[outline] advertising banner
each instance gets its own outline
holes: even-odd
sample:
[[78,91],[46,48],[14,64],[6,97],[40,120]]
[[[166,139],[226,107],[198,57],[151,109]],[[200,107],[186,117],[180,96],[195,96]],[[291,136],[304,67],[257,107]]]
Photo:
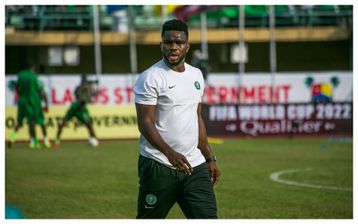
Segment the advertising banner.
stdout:
[[[316,104],[312,103],[286,104],[223,104],[213,105],[203,104],[202,109],[203,117],[207,130],[208,136],[237,137],[251,136],[251,137],[280,135],[281,136],[322,134],[323,135],[334,135],[338,134],[347,135],[352,135],[353,129],[353,120],[352,122],[353,110],[352,103],[320,103]],[[112,106],[98,106],[90,105],[88,108],[93,119],[95,131],[99,139],[130,139],[139,137],[139,132],[137,126],[136,114],[134,105]],[[61,122],[68,107],[64,106],[52,106],[47,114],[45,114],[46,125],[49,137],[53,140],[56,135],[59,122]],[[67,140],[83,140],[88,138],[88,134],[87,129],[74,118],[63,130],[62,135],[62,139]],[[17,107],[7,107],[5,114],[5,138],[8,140],[12,131],[16,124]],[[25,121],[24,125],[18,133],[18,140],[28,140],[28,128]],[[41,127],[37,127],[37,136],[42,139]]]
[[203,118],[209,136],[215,136],[238,137],[249,136],[253,137],[260,136],[287,135],[309,135],[313,134],[334,135],[338,134],[347,135],[352,135],[353,131],[352,110],[352,103],[316,103],[278,104],[237,104],[203,105]]
[[327,97],[327,101],[338,102],[343,102],[352,101],[353,91],[353,78],[352,73],[346,72],[338,72],[306,73],[302,72],[300,73],[278,73],[274,74],[264,73],[255,73],[242,75],[226,73],[227,74],[215,74],[208,77],[208,84],[205,93],[204,103],[213,104],[233,104],[237,103],[252,104],[279,103],[300,103],[313,102]]
[[[132,87],[137,76],[129,75],[125,75],[104,75],[100,76],[97,88],[98,90],[98,96],[93,99],[94,103],[100,105],[121,105],[132,104],[134,103]],[[80,75],[72,74],[67,75],[59,75],[39,76],[40,81],[44,83],[46,93],[50,104],[55,106],[60,105],[68,105],[75,101],[74,89],[80,84],[81,79]],[[5,101],[7,106],[15,106],[17,98],[16,93],[7,87],[5,94],[6,98]],[[18,78],[15,76],[6,76],[6,82],[14,81]],[[92,79],[96,79],[96,76],[88,76]]]
[[[135,107],[134,105],[127,105],[117,106],[111,105],[105,106],[89,105],[88,108],[89,112],[93,119],[93,123],[96,134],[99,139],[131,139],[139,137],[139,132],[137,127],[137,123]],[[45,114],[45,122],[48,134],[48,135],[52,141],[55,137],[59,123],[62,122],[64,116],[69,106],[51,106],[48,113]],[[81,140],[88,139],[89,135],[85,126],[78,122],[76,118],[73,118],[63,129],[61,139],[70,140]],[[5,113],[5,139],[8,140],[16,124],[17,107],[7,107]],[[17,135],[17,140],[29,140],[28,127],[24,119],[23,126],[19,131]],[[40,128],[37,124],[36,132],[39,139],[42,139],[42,133]]]
[[[210,136],[263,136],[267,135],[352,134],[352,128],[353,77],[352,72],[331,71],[308,73],[304,72],[290,73],[278,73],[273,75],[269,73],[249,73],[242,75],[231,73],[221,74],[217,73],[209,74],[203,98],[203,116]],[[93,117],[95,131],[100,139],[138,138],[139,134],[137,130],[133,88],[137,75],[123,74],[119,75],[100,75],[97,87],[98,95],[93,99],[94,103],[89,106],[89,110]],[[38,76],[44,84],[50,106],[50,112],[45,115],[49,136],[52,140],[56,134],[58,124],[66,112],[70,104],[76,100],[74,90],[80,83],[80,74],[68,74],[64,75],[58,75]],[[11,91],[8,84],[16,79],[16,75],[7,75],[5,80],[7,84],[5,91],[5,134],[7,140],[16,124],[17,98],[16,92]],[[86,128],[74,119],[63,130],[63,139],[87,139],[88,135]],[[25,124],[18,134],[18,140],[28,139],[28,128]],[[42,138],[41,131],[38,126],[37,135]],[[97,79],[93,75],[88,78]]]
[[[208,76],[203,102],[210,104],[234,104],[238,103],[251,104],[284,103],[304,103],[320,101],[331,102],[347,102],[352,101],[353,95],[353,76],[351,72],[333,72],[297,73],[279,73],[272,75],[269,73],[249,73],[242,75],[231,73],[213,73]],[[95,104],[100,105],[125,105],[134,103],[133,86],[138,75],[120,74],[117,75],[103,75],[99,76],[98,95],[94,100]],[[56,75],[40,76],[40,80],[44,83],[48,98],[51,105],[68,105],[75,100],[74,90],[80,82],[80,75],[71,74],[65,75]],[[5,106],[16,106],[16,93],[10,90],[6,84],[5,97]],[[6,83],[16,80],[16,75],[6,75]]]

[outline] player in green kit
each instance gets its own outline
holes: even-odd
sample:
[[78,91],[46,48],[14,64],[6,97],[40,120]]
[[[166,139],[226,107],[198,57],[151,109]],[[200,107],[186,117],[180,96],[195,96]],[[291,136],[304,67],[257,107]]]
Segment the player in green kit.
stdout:
[[[35,72],[35,66],[31,65],[28,69],[20,71],[18,75],[18,80],[13,84],[19,96],[18,101],[18,105],[17,124],[11,136],[10,142],[13,144],[15,143],[17,135],[17,131],[22,127],[23,121],[26,117],[27,123],[29,126],[30,144],[30,148],[42,148],[36,136],[36,132],[35,125],[37,124],[41,126],[43,137],[44,144],[46,148],[51,148],[51,144],[47,136],[47,133],[44,121],[44,117],[43,110],[47,112],[48,104],[47,97],[45,92],[43,83],[39,81],[36,73]],[[44,101],[45,106],[42,108],[42,101]]]
[[75,117],[85,125],[90,135],[89,142],[92,146],[97,147],[99,143],[96,137],[93,127],[92,119],[86,106],[88,102],[92,102],[92,97],[96,95],[96,92],[93,86],[94,81],[88,81],[86,75],[82,75],[81,80],[81,84],[77,87],[75,91],[75,95],[77,100],[73,103],[72,103],[65,116],[62,123],[59,126],[56,139],[55,140],[55,145],[57,148],[60,144],[61,134],[64,126],[74,117]]

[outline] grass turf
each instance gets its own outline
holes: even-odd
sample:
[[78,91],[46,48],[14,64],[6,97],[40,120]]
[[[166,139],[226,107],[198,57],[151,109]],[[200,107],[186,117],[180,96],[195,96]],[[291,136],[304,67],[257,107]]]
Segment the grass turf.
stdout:
[[[220,183],[215,188],[217,198],[219,218],[231,219],[254,218],[280,218],[323,219],[338,218],[351,219],[353,215],[353,191],[318,189],[287,185],[271,181],[269,177],[271,173],[284,170],[312,168],[301,172],[289,173],[281,175],[281,179],[312,184],[352,188],[353,184],[353,149],[352,142],[339,142],[329,141],[323,138],[311,139],[248,139],[226,140],[221,145],[213,145],[213,149],[218,158],[218,165],[222,172]],[[55,219],[59,218],[86,219],[111,218],[111,219],[124,218],[130,219],[135,218],[138,187],[137,167],[138,149],[137,141],[109,141],[100,143],[99,148],[91,148],[84,142],[64,142],[59,149],[28,149],[27,144],[17,144],[10,148],[6,148],[5,160],[5,194],[6,204],[12,205],[22,210],[26,218],[38,218]],[[169,213],[168,218],[185,218],[176,204]]]

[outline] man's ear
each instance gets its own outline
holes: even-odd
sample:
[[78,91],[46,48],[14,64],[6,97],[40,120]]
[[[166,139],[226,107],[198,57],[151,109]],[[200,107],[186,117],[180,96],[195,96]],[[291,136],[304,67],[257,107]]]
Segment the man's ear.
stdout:
[[163,51],[163,45],[161,41],[160,44],[160,50]]
[[188,42],[187,46],[188,45],[186,52],[187,54],[190,48],[190,44]]

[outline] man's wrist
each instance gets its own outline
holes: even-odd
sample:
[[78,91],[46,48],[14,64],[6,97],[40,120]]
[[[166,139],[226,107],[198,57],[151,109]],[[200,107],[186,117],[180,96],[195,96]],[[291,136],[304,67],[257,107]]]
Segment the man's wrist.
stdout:
[[206,163],[210,163],[210,162],[218,160],[216,158],[216,156],[211,156],[209,157],[208,157],[204,160],[206,160]]

